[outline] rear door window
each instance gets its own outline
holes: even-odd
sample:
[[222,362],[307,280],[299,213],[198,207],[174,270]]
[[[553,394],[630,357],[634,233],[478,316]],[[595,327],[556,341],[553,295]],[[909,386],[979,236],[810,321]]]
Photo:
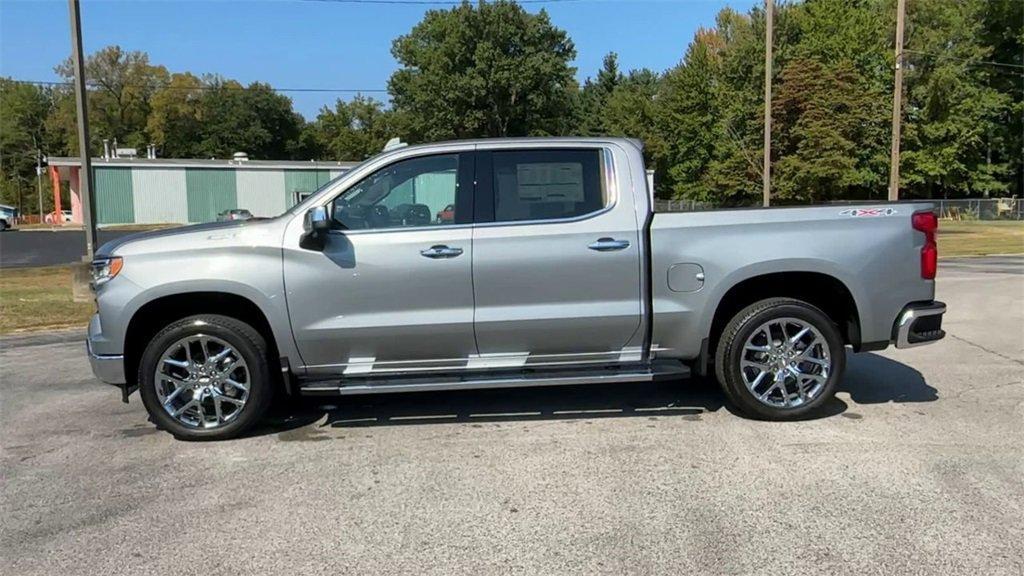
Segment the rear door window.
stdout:
[[[597,149],[558,149],[536,150],[490,152],[489,176],[493,198],[493,221],[500,222],[555,220],[579,217],[602,210],[608,203],[607,193],[603,186],[601,150]],[[488,162],[481,162],[481,168],[486,170]]]

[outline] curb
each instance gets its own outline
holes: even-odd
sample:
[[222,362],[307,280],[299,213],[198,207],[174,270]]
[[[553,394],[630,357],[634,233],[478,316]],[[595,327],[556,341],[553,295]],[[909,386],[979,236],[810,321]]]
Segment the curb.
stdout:
[[72,343],[76,342],[84,344],[86,327],[84,325],[78,327],[58,329],[44,331],[8,334],[0,336],[0,349],[9,347],[16,348],[64,343]]

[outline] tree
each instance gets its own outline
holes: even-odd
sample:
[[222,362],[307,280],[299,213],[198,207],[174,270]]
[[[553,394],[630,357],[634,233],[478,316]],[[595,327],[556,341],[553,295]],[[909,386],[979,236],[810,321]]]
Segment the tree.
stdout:
[[395,109],[408,115],[412,131],[417,137],[428,140],[485,136],[547,135],[565,133],[572,129],[569,111],[572,95],[577,88],[569,62],[575,57],[575,48],[565,32],[553,26],[546,12],[530,14],[517,4],[507,0],[489,3],[482,1],[476,6],[466,2],[449,10],[431,10],[410,32],[394,40],[392,53],[402,66],[388,81]]
[[839,199],[879,197],[885,193],[885,181],[888,156],[884,148],[888,125],[882,120],[885,114],[885,94],[861,76],[852,61],[841,61],[831,67],[815,60],[796,59],[785,66],[776,96],[773,100],[773,116],[781,127],[773,141],[777,158],[773,167],[773,196],[780,201],[819,202]]
[[333,110],[326,107],[322,108],[317,118],[311,125],[317,148],[332,159],[341,160],[362,160],[381,151],[389,139],[401,135],[398,120],[394,111],[386,110],[382,103],[372,98],[358,96],[349,102],[338,99]]
[[[761,152],[764,25],[764,13],[755,9],[747,16],[727,8],[718,13],[715,29],[699,30],[683,61],[665,75],[666,80],[658,100],[658,131],[664,134],[664,159],[658,162],[661,193],[712,203],[734,205],[751,203],[761,195]],[[786,22],[784,5],[779,8],[780,23]]]
[[[85,75],[90,87],[88,94],[91,146],[95,151],[102,139],[117,140],[119,145],[142,148],[150,143],[146,128],[151,108],[151,100],[156,92],[167,83],[169,75],[165,67],[150,65],[148,55],[138,51],[127,52],[117,45],[106,47],[87,57],[85,64]],[[60,100],[62,112],[59,116],[59,126],[69,150],[77,151],[77,133],[75,128],[74,97],[68,89]],[[74,79],[74,69],[70,58],[54,69],[69,82]]]
[[205,85],[198,109],[200,128],[196,155],[202,157],[230,157],[234,152],[243,151],[249,154],[251,158],[270,159],[291,158],[302,132],[304,121],[302,117],[293,111],[290,98],[276,93],[269,85],[257,82],[244,87],[236,81],[210,78]]
[[913,196],[944,197],[950,195],[995,195],[1007,192],[1011,158],[1019,162],[1020,155],[998,153],[994,158],[989,152],[992,147],[1000,148],[1005,140],[1000,139],[1014,107],[1011,94],[999,91],[990,80],[993,70],[989,67],[973,63],[991,59],[994,47],[984,44],[983,15],[988,8],[988,0],[936,0],[913,5],[908,47],[914,50],[908,60],[906,78],[908,88],[901,174],[902,182]]
[[151,102],[151,108],[146,127],[147,133],[162,155],[168,157],[187,158],[200,156],[203,129],[202,114],[206,84],[203,80],[189,73],[176,73],[171,75],[169,82],[154,93]]
[[717,121],[719,114],[715,86],[721,60],[719,54],[722,39],[713,31],[703,30],[698,33],[680,64],[665,74],[658,94],[655,123],[664,143],[663,154],[656,160],[657,182],[664,195],[706,201],[716,196],[716,192],[708,187],[705,178],[718,146],[724,136]]
[[586,78],[577,98],[578,134],[585,136],[596,136],[608,134],[608,128],[605,121],[608,101],[615,89],[622,81],[624,77],[618,67],[617,54],[613,52],[604,56],[602,69],[598,71],[596,79]]
[[1010,104],[995,126],[990,126],[993,130],[986,142],[986,165],[1008,163],[1007,175],[1008,189],[1004,192],[1019,197],[1024,196],[1024,74],[1020,67],[1024,66],[1024,3],[1017,0],[990,0],[982,14],[982,42],[992,48],[991,60],[1008,64],[1012,66],[989,66],[985,80],[987,86],[1009,97]]
[[0,78],[0,202],[18,207],[23,213],[36,211],[38,205],[36,179],[37,154],[47,149],[47,136],[45,130],[45,118],[49,114],[52,101],[48,90],[33,85],[16,82],[6,78]]

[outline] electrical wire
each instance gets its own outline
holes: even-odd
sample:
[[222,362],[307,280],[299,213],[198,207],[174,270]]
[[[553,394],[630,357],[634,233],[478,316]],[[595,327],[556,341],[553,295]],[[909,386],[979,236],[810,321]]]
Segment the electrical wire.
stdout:
[[1010,68],[1024,70],[1024,65],[1012,63],[993,61],[973,60],[960,58],[931,52],[906,49],[903,49],[900,54],[902,60],[904,54],[912,54],[930,56],[939,59],[955,61],[974,66],[983,65]]
[[[439,6],[457,6],[463,4],[463,0],[298,0],[300,1],[326,3],[365,4],[404,5]],[[541,4],[571,2],[577,2],[582,0],[515,0],[519,4]]]
[[[168,84],[138,85],[125,84],[123,88],[147,88],[165,90],[184,90],[188,91],[195,90],[201,91],[224,90],[236,90],[241,91],[250,89],[244,86],[210,85],[188,86],[177,86]],[[386,89],[325,88],[279,88],[270,86],[270,89],[276,92],[309,93],[387,93]],[[4,79],[15,83],[42,86],[72,86],[72,82]],[[107,86],[94,82],[86,82],[87,87],[94,88],[107,88]],[[256,84],[266,85],[261,83]]]

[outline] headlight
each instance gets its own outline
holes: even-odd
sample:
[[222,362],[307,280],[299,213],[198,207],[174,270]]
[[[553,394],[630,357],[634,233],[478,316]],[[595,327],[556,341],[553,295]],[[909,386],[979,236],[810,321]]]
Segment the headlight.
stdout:
[[121,257],[105,257],[103,258],[97,258],[92,261],[91,268],[93,286],[98,286],[107,282],[116,276],[122,270],[123,262]]

